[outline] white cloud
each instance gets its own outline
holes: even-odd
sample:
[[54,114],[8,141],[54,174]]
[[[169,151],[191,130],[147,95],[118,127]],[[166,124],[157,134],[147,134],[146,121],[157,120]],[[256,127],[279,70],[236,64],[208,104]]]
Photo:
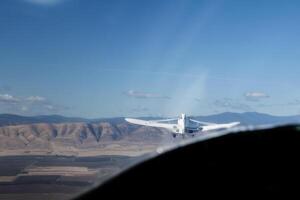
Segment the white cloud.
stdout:
[[45,108],[49,110],[54,110],[54,106],[52,105],[45,105]]
[[32,102],[44,102],[46,99],[44,97],[38,96],[29,96],[31,97],[27,97],[26,100]]
[[125,94],[128,96],[137,98],[146,99],[169,99],[171,98],[167,96],[154,93],[139,92],[134,90],[128,90]]
[[0,94],[0,102],[7,103],[15,103],[19,102],[19,99],[11,95],[7,94]]
[[21,109],[21,111],[25,112],[29,110],[27,106],[22,106]]
[[262,99],[269,98],[270,96],[265,93],[261,92],[248,92],[244,95],[246,99],[246,100],[253,101],[258,101]]
[[59,112],[68,110],[72,109],[70,107],[61,105],[53,104],[47,104],[43,106],[45,107],[44,108],[49,111],[55,112]]
[[2,113],[4,111],[8,113],[25,114],[23,113],[32,114],[45,114],[62,112],[71,109],[70,107],[58,104],[54,104],[44,97],[35,95],[24,97],[16,97],[12,95],[8,94],[1,94],[0,92],[0,109]]

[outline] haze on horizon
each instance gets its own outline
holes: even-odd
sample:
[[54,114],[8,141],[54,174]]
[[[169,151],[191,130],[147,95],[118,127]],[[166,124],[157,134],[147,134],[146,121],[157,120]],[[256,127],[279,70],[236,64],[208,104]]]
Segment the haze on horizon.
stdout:
[[91,118],[125,116],[177,116],[179,112],[194,115],[206,115],[223,112],[244,112],[253,111],[279,115],[294,115],[300,113],[299,73],[300,53],[299,1],[280,1],[188,0],[155,0],[151,1],[131,0],[2,0],[0,4],[0,113],[10,113],[26,115],[57,114]]

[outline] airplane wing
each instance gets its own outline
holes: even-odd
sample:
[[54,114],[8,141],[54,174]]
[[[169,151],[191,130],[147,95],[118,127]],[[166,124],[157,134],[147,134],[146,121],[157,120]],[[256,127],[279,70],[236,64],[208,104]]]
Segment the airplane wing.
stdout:
[[208,125],[216,125],[216,123],[212,123],[208,122],[199,121],[191,119],[188,119],[191,121],[199,124]]
[[171,119],[156,120],[150,120],[153,122],[166,122],[178,120],[178,118],[173,118]]
[[[147,126],[160,128],[164,128],[168,129],[172,131],[177,128],[177,124],[164,123],[160,123],[157,121],[150,121],[137,119],[129,118],[125,118],[126,121],[133,124],[142,125]],[[170,119],[169,121],[171,121]]]
[[202,131],[211,131],[221,129],[226,129],[231,128],[240,124],[240,122],[231,122],[233,123],[219,124],[214,124],[210,125],[202,126]]

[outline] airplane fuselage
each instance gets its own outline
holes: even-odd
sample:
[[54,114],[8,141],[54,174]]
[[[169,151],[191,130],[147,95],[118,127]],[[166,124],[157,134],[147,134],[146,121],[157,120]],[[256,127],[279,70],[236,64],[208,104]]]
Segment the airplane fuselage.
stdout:
[[200,131],[200,128],[198,127],[192,126],[192,125],[188,119],[185,114],[180,114],[182,115],[178,118],[177,125],[177,129],[175,129],[176,133],[181,134],[187,134],[196,132]]

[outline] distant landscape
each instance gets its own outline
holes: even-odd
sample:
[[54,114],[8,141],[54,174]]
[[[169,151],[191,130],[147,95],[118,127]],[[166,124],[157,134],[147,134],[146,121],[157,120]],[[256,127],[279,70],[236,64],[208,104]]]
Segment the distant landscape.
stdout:
[[[117,118],[99,119],[72,118],[55,115],[27,117],[8,114],[2,114],[0,117],[0,199],[39,199],[43,198],[52,199],[68,199],[93,187],[123,170],[127,167],[143,159],[147,158],[148,154],[155,151],[157,147],[176,142],[181,138],[173,139],[167,130],[162,129],[133,125],[128,123],[121,117]],[[251,125],[300,123],[300,116],[274,116],[253,112],[251,113],[223,113],[215,115],[205,116],[193,116],[194,119],[203,121],[220,123],[225,122],[240,121],[242,125]],[[157,119],[155,118],[143,117],[143,119]]]
[[[203,116],[192,116],[193,118],[198,119],[215,122],[222,123],[222,122],[239,121],[245,125],[249,124],[254,125],[259,125],[269,123],[283,123],[300,122],[300,115],[284,116],[276,116],[268,114],[253,112],[236,113],[232,112],[226,112],[218,114]],[[23,116],[11,114],[0,114],[0,126],[15,125],[27,124],[40,123],[71,123],[80,122],[91,123],[108,122],[114,124],[116,124],[124,122],[124,117],[104,118],[93,119],[89,119],[77,117],[67,117],[59,115],[51,115],[29,116]],[[149,117],[145,116],[139,118],[146,119],[157,119],[160,117]],[[176,115],[172,117],[177,117]]]
[[147,157],[147,153],[155,151],[156,148],[170,139],[170,135],[164,130],[153,128],[130,125],[125,122],[123,118],[119,118],[104,120],[90,120],[79,118],[69,118],[55,115],[49,116],[26,117],[16,115],[4,114],[0,116],[0,199],[6,199],[11,200],[28,198],[32,200],[45,198],[48,199],[69,199],[97,185],[135,163]]
[[[117,118],[99,119],[89,119],[59,116],[60,115],[38,116],[29,117],[7,114],[2,114],[0,117],[0,155],[49,155],[82,156],[111,155],[117,155],[134,156],[153,151],[159,146],[173,141],[168,131],[162,129],[133,125],[128,123],[121,117]],[[193,116],[194,119],[210,122],[223,123],[235,121],[240,121],[242,125],[254,125],[275,124],[296,123],[300,122],[300,115],[292,116],[274,116],[266,114],[252,112],[244,113],[230,113],[230,112],[207,116]],[[152,118],[142,117],[146,120]]]

